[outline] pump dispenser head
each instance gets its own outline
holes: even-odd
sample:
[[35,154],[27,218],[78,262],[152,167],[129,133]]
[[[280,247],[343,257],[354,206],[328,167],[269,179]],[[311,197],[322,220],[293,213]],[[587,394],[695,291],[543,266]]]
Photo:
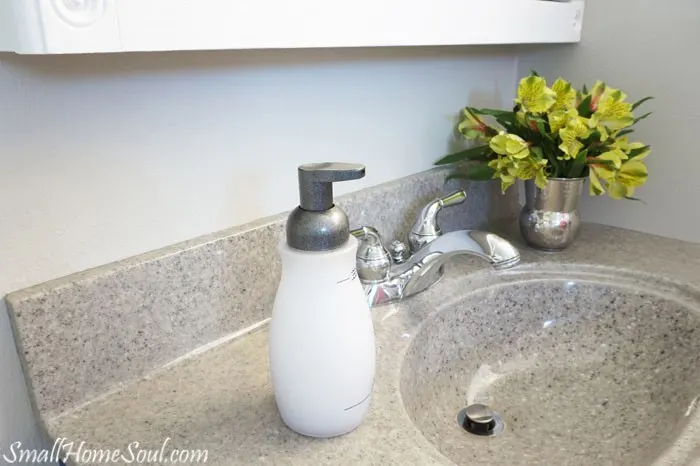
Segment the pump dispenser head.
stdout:
[[308,251],[323,251],[335,249],[345,244],[349,237],[349,224],[347,216],[341,209],[334,205],[332,182],[358,179],[365,176],[365,166],[360,164],[324,162],[324,163],[305,164],[298,167],[300,206],[293,210],[288,217],[286,232],[288,245],[293,248]]

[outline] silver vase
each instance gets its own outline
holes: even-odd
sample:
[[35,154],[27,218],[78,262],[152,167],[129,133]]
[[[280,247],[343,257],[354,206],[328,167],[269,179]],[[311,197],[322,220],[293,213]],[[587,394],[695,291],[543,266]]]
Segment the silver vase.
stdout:
[[525,182],[526,202],[520,213],[519,220],[521,233],[526,242],[533,248],[548,251],[557,251],[565,249],[574,241],[578,234],[580,228],[579,201],[586,178],[550,178],[545,188],[541,189],[536,186],[533,179]]

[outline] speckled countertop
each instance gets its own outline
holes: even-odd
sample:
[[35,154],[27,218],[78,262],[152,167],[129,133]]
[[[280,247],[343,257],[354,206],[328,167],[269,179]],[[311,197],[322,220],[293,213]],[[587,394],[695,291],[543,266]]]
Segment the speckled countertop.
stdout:
[[[398,304],[377,308],[374,312],[378,354],[376,378],[371,411],[361,427],[346,436],[325,440],[305,438],[290,431],[283,424],[276,410],[269,377],[267,355],[267,331],[265,325],[166,367],[141,380],[45,422],[50,437],[85,441],[90,448],[125,448],[131,442],[138,441],[141,448],[160,448],[166,438],[170,439],[167,449],[209,449],[209,465],[265,464],[296,465],[449,465],[454,464],[433,446],[413,424],[403,405],[399,387],[403,355],[425,318],[483,286],[534,278],[556,277],[569,279],[619,282],[631,287],[652,288],[680,299],[693,299],[700,286],[700,245],[677,241],[599,225],[586,224],[578,241],[569,250],[555,254],[541,253],[526,248],[515,240],[522,253],[521,266],[505,271],[495,271],[476,258],[456,258],[441,281],[423,294]],[[696,447],[679,446],[683,452]],[[667,464],[691,464],[671,461]]]

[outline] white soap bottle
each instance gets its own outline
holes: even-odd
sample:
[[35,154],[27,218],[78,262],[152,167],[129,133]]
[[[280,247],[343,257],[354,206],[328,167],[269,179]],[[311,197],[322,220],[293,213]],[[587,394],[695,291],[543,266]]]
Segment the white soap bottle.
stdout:
[[270,366],[276,402],[284,422],[294,431],[311,437],[330,437],[344,434],[359,426],[369,409],[375,368],[375,344],[371,314],[355,268],[357,240],[349,234],[348,219],[344,212],[333,204],[332,182],[364,177],[365,167],[357,164],[321,163],[299,166],[300,206],[291,213],[287,223],[286,238],[281,240],[279,247],[282,263],[282,275],[275,300],[270,327]]

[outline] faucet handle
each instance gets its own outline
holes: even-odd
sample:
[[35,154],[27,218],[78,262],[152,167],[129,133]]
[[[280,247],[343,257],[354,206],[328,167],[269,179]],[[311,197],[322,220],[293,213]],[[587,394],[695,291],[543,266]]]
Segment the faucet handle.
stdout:
[[460,204],[464,202],[466,198],[466,193],[463,189],[451,193],[443,197],[435,199],[426,205],[422,210],[408,236],[409,245],[412,253],[414,253],[422,247],[438,238],[442,233],[437,222],[437,215],[443,207],[448,207]]
[[369,226],[364,226],[350,231],[350,233],[359,240],[358,250],[356,256],[356,264],[358,275],[362,281],[369,282],[375,282],[387,279],[391,265],[391,259],[389,253],[383,244],[380,233],[374,228]]
[[406,262],[410,255],[410,253],[406,245],[402,242],[398,240],[394,240],[390,245],[390,253],[392,261],[396,264],[400,264]]
[[441,207],[448,207],[459,204],[463,203],[466,199],[466,192],[463,190],[459,190],[454,192],[453,192],[435,200],[432,202],[439,202],[441,205]]

